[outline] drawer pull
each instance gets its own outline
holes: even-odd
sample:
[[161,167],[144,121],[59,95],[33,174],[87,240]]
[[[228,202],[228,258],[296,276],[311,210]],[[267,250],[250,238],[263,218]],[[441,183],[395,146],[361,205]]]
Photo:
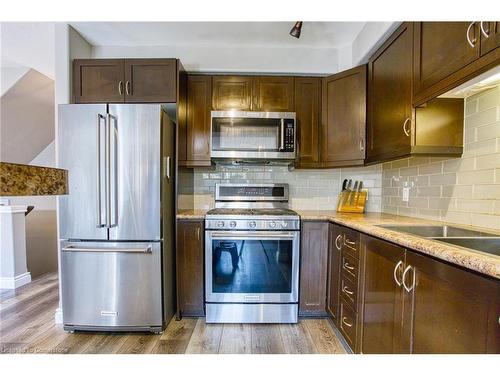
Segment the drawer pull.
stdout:
[[342,323],[347,326],[350,327],[352,327],[353,324],[352,323],[348,323],[346,319],[346,317],[343,317],[342,319]]
[[349,239],[345,238],[345,242],[348,244],[353,246],[357,244],[356,243],[355,241],[350,241]]
[[344,286],[342,290],[349,295],[353,295],[355,293],[353,292],[348,290],[347,286]]
[[349,270],[354,270],[355,267],[351,266],[346,262],[344,262],[344,268],[345,268]]

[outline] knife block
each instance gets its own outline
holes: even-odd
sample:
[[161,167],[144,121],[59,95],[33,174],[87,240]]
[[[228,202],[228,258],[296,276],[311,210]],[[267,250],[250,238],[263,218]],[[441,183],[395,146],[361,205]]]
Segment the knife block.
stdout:
[[344,191],[340,192],[337,202],[337,212],[354,213],[364,213],[368,192],[368,191],[364,189],[359,192],[355,191]]

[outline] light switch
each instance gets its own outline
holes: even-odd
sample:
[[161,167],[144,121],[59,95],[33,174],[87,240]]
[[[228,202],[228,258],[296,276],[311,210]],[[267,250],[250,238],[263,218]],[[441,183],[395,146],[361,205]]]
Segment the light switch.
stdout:
[[403,187],[402,194],[402,201],[404,202],[408,202],[409,200],[410,188],[408,187]]

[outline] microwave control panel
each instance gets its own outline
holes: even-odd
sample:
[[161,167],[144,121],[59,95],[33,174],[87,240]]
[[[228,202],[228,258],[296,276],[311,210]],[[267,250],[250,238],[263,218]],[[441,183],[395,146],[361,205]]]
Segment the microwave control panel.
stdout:
[[295,128],[293,119],[285,119],[284,122],[284,147],[283,151],[286,152],[294,152],[294,142],[295,138],[294,129]]

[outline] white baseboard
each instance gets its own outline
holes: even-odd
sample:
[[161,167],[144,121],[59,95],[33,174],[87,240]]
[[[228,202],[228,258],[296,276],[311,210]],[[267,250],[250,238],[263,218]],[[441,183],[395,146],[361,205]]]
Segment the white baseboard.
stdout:
[[27,284],[31,282],[31,276],[30,272],[27,272],[14,277],[1,277],[0,280],[0,289],[15,289]]
[[57,308],[55,312],[55,324],[63,324],[63,313],[62,308]]

